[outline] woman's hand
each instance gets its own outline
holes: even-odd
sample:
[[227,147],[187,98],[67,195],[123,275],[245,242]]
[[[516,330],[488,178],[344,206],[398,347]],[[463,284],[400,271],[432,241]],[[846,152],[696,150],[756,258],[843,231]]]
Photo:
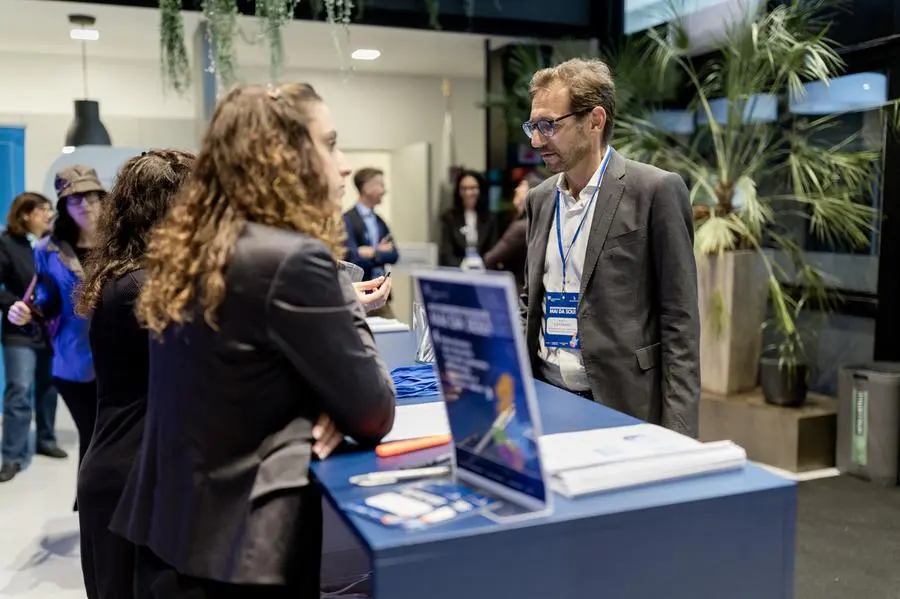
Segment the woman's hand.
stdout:
[[385,305],[390,294],[392,283],[390,278],[382,277],[353,284],[360,302],[367,313],[379,309]]
[[323,413],[319,418],[312,430],[313,440],[314,438],[313,451],[319,459],[326,459],[339,445],[345,436],[339,431],[334,423],[328,415]]
[[16,301],[9,309],[7,315],[8,320],[13,324],[19,326],[23,326],[29,324],[32,320],[32,314],[31,310],[25,302],[21,301]]

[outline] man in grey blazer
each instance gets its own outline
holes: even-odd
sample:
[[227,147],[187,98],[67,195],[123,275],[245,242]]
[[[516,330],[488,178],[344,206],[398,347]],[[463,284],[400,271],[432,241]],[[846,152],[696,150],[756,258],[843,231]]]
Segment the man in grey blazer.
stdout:
[[558,173],[529,192],[526,209],[528,223],[526,283],[522,298],[528,348],[536,377],[633,416],[696,437],[700,389],[699,360],[699,316],[692,213],[687,187],[679,175],[624,158],[609,146],[615,112],[615,90],[608,66],[597,60],[575,59],[537,72],[531,82],[532,112],[523,128],[551,172]]

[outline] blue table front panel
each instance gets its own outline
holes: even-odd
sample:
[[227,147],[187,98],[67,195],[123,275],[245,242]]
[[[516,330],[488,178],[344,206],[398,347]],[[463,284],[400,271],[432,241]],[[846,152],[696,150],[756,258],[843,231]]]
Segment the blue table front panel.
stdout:
[[[338,511],[371,553],[376,599],[464,598],[557,599],[591,597],[619,599],[786,599],[792,598],[796,497],[795,484],[750,464],[743,470],[623,490],[570,500],[556,495],[553,514],[536,520],[501,525],[485,518],[472,518],[412,533],[390,529]],[[555,433],[633,424],[639,421],[538,381],[537,392],[545,433]],[[414,463],[448,451],[438,448],[386,460],[376,458],[373,452],[335,456],[314,465],[314,472],[333,506],[385,490],[356,488],[347,481],[353,475]],[[411,334],[391,333],[378,336],[378,345],[390,368],[410,364],[415,347]],[[412,401],[438,401],[437,396]]]

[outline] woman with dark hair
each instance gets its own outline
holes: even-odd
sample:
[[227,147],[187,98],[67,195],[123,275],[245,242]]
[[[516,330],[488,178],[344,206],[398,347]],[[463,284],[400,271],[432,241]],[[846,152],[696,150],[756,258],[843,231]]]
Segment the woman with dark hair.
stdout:
[[138,324],[134,308],[145,278],[144,263],[150,231],[164,216],[193,166],[194,154],[176,150],[149,151],[126,162],[119,171],[116,180],[100,212],[96,234],[96,245],[89,255],[82,284],[76,297],[76,314],[91,321],[90,340],[97,380],[97,414],[92,441],[83,460],[78,477],[78,494],[82,568],[88,599],[120,599],[133,596],[135,546],[108,530],[110,521],[141,444],[147,400],[149,361],[147,332]]
[[33,303],[18,301],[9,308],[8,318],[12,323],[21,326],[27,325],[34,317],[49,330],[54,351],[52,369],[55,385],[72,415],[79,437],[79,465],[91,440],[97,404],[95,376],[89,338],[90,321],[75,314],[73,294],[83,275],[83,266],[86,255],[95,243],[95,230],[100,203],[107,193],[93,168],[75,164],[62,170],[55,176],[55,188],[58,196],[57,215],[51,235],[37,243],[34,252],[35,266],[38,279]]
[[496,243],[498,235],[496,222],[487,207],[484,181],[480,174],[473,171],[463,171],[455,181],[453,205],[441,218],[441,234],[439,250],[439,266],[459,267],[468,254],[473,253],[482,256]]
[[365,445],[375,445],[393,426],[395,395],[390,375],[378,353],[354,287],[338,261],[343,255],[343,223],[337,207],[349,171],[328,109],[310,85],[288,84],[275,87],[237,86],[220,101],[212,117],[194,168],[172,209],[152,235],[146,262],[146,279],[136,315],[149,331],[150,380],[143,442],[110,528],[138,546],[135,587],[139,599],[269,598],[318,599],[322,528],[321,496],[308,473],[311,459],[326,459],[346,435]]
[[[57,404],[57,392],[53,385],[51,368],[52,358],[48,340],[41,326],[18,326],[4,318],[2,326],[3,360],[6,382],[3,398],[2,443],[2,465],[0,469],[0,482],[10,481],[29,461],[29,438],[32,416],[31,392],[34,392],[34,417],[37,433],[36,453],[53,458],[64,458],[68,456],[57,444],[55,433],[55,419]],[[31,301],[32,297],[24,298],[35,275],[33,246],[50,230],[53,212],[50,200],[38,193],[26,192],[15,197],[7,216],[7,228],[0,237],[0,309],[7,313],[18,300],[24,299]]]
[[540,184],[544,180],[536,173],[532,172],[522,179],[515,188],[512,202],[515,212],[514,220],[510,224],[499,240],[484,256],[483,263],[488,270],[505,270],[511,272],[515,277],[519,292],[523,291],[525,280],[525,267],[527,255],[527,245],[526,241],[527,221],[525,213],[527,196],[530,189]]

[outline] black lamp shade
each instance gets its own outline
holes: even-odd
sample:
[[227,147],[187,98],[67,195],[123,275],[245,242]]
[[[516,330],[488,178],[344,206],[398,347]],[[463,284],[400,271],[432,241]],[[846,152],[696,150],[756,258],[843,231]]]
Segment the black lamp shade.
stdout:
[[111,145],[111,139],[99,116],[99,102],[90,100],[75,100],[74,104],[75,118],[67,131],[65,145],[74,147],[86,145]]

